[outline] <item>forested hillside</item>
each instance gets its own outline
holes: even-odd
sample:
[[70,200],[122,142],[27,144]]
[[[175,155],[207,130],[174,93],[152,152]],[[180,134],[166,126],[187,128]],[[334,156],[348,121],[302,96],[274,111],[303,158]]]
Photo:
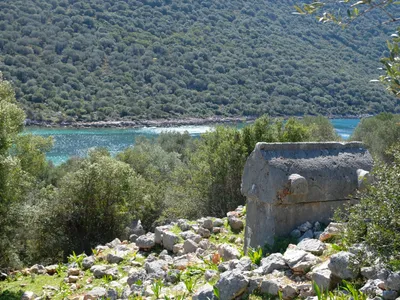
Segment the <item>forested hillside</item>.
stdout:
[[227,1],[207,0],[121,0],[1,0],[0,5],[0,68],[5,78],[13,82],[18,100],[23,106],[29,119],[58,121],[69,120],[95,121],[99,120],[136,119],[218,116],[252,116],[267,113],[271,115],[291,115],[314,114],[350,115],[385,111],[400,112],[400,106],[397,100],[386,92],[379,83],[371,84],[370,80],[379,77],[379,58],[385,55],[386,47],[385,40],[389,38],[392,28],[379,26],[379,14],[359,21],[346,30],[327,25],[321,26],[314,18],[291,15],[295,1],[231,0]]

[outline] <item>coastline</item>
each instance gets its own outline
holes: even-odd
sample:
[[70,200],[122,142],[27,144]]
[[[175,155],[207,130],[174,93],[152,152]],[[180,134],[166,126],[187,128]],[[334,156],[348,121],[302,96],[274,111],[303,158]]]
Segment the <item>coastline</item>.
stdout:
[[[123,120],[109,121],[85,122],[62,122],[58,123],[47,121],[39,121],[26,119],[24,123],[25,127],[36,127],[59,128],[74,128],[78,129],[91,128],[132,128],[155,127],[169,127],[197,125],[222,124],[242,122],[251,122],[258,118],[256,116],[248,117],[214,117],[202,118],[198,118],[166,119],[140,120],[132,121]],[[346,116],[327,116],[328,119],[359,119],[372,115],[348,115]],[[290,116],[282,117],[282,118],[286,119]]]

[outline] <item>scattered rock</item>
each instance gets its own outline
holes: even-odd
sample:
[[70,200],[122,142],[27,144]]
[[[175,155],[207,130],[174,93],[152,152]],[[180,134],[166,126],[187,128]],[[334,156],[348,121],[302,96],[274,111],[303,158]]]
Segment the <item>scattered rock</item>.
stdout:
[[139,236],[135,234],[131,234],[129,237],[129,241],[135,243],[137,239]]
[[234,259],[238,259],[240,256],[240,254],[238,250],[228,244],[221,244],[218,249],[218,252],[221,257],[226,261],[228,261]]
[[138,246],[140,250],[148,251],[149,250],[155,246],[155,235],[152,233],[148,233],[145,235],[143,235],[139,237],[136,241],[136,245]]
[[145,270],[144,269],[140,269],[131,273],[127,279],[127,284],[130,286],[137,283],[139,281],[145,282],[147,275]]
[[168,271],[168,264],[166,261],[162,260],[155,260],[157,261],[147,262],[145,264],[145,269],[147,273],[148,274],[152,274],[154,277],[159,278],[163,278],[166,274],[167,269]]
[[124,254],[118,253],[109,253],[106,258],[106,261],[107,259],[108,263],[113,264],[115,263],[118,264],[123,261],[124,257]]
[[399,291],[400,289],[400,273],[398,272],[391,272],[388,277],[386,281],[387,288],[391,290]]
[[236,232],[240,232],[244,227],[244,222],[239,218],[235,216],[231,216],[233,217],[229,217],[228,220],[230,226],[232,230],[232,231]]
[[262,259],[259,267],[257,273],[264,275],[271,273],[274,270],[282,270],[286,268],[287,268],[287,266],[283,256],[281,253],[274,253]]
[[196,243],[199,243],[202,239],[203,238],[199,235],[191,231],[187,231],[185,232],[181,232],[180,235],[184,240],[189,239],[190,239]]
[[95,265],[91,267],[90,270],[93,274],[95,278],[102,278],[105,276],[110,276],[115,280],[116,278],[117,280],[119,276],[118,272],[118,268],[106,265]]
[[117,238],[116,238],[111,242],[106,244],[106,246],[110,248],[114,248],[121,244],[121,241]]
[[332,273],[334,275],[342,279],[354,279],[358,276],[360,272],[359,263],[356,259],[355,255],[348,252],[342,251],[338,253],[331,256],[328,266]]
[[217,271],[213,270],[206,270],[204,274],[205,279],[207,282],[216,278],[218,278],[219,274]]
[[220,299],[224,299],[229,300],[234,299],[244,293],[246,289],[249,282],[247,278],[240,272],[230,271],[222,273],[220,278],[216,285],[219,291]]
[[179,219],[178,222],[178,226],[182,231],[186,231],[190,230],[190,226],[187,220],[183,219]]
[[209,230],[212,231],[213,226],[213,222],[211,218],[208,218],[204,220],[201,226],[204,228]]
[[[211,285],[207,284],[200,288],[193,294],[192,299],[193,300],[211,300],[216,299],[215,295],[214,294],[213,288]],[[225,299],[223,298],[219,297],[221,298],[219,299]]]
[[84,270],[90,269],[94,264],[95,262],[95,257],[93,256],[88,256],[90,257],[85,257],[82,262],[82,266]]
[[326,245],[322,242],[316,239],[303,239],[297,246],[297,248],[311,253],[315,255],[321,255],[326,248]]
[[184,250],[183,249],[183,244],[179,243],[180,244],[175,244],[173,247],[173,253],[176,254],[183,254]]
[[31,300],[35,299],[36,295],[31,291],[25,291],[21,297],[21,300]]
[[164,231],[162,240],[163,246],[166,249],[170,251],[173,251],[173,246],[179,242],[179,237],[175,234],[171,232],[167,231]]
[[298,239],[298,242],[300,242],[305,239],[313,239],[314,235],[313,231],[311,229],[307,231]]
[[265,279],[263,280],[262,280],[260,288],[261,293],[266,293],[270,295],[277,296],[279,291],[279,284],[277,280],[273,279]]
[[216,218],[213,222],[213,227],[223,227],[224,225],[224,221],[222,219]]
[[333,275],[328,266],[329,262],[328,260],[320,265],[315,267],[312,271],[311,277],[313,281],[317,284],[320,289],[320,290],[325,291],[330,290],[335,287],[335,285],[339,283],[341,279],[339,279]]
[[298,295],[297,287],[293,284],[287,284],[282,287],[282,298],[285,299],[293,299],[297,297]]
[[[45,269],[47,274],[52,275],[56,274],[57,272],[57,270],[58,266],[56,265],[48,265],[50,266],[46,266]],[[1,279],[1,273],[0,275],[0,281]]]
[[320,259],[312,254],[307,252],[303,250],[295,249],[290,249],[288,248],[284,254],[284,259],[285,261],[292,270],[297,273],[306,273],[315,265],[320,262]]
[[344,229],[344,224],[331,222],[326,228],[320,236],[320,238],[319,236],[320,241],[325,241],[331,238],[340,234]]
[[184,253],[189,253],[196,252],[196,251],[198,247],[198,245],[193,241],[189,239],[187,239],[184,243],[183,245]]
[[201,227],[198,229],[198,233],[201,237],[205,238],[209,238],[211,235],[211,234],[210,230],[209,230],[205,228]]
[[161,244],[163,240],[163,235],[164,231],[166,231],[172,227],[168,225],[163,225],[165,226],[159,226],[155,228],[154,237],[154,242],[157,244]]
[[313,227],[311,223],[307,221],[296,228],[299,230],[303,233],[311,229],[313,228],[311,227]]
[[107,294],[107,290],[105,288],[101,287],[95,287],[85,295],[84,300],[96,300],[104,298],[106,298]]

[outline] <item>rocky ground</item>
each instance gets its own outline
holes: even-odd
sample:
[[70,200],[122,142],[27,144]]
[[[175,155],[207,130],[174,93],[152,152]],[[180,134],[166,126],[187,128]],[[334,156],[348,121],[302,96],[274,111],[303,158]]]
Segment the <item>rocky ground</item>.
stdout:
[[[276,247],[281,247],[282,252],[272,253],[263,258],[258,257],[259,251],[249,251],[249,256],[245,256],[242,250],[244,234],[245,208],[239,207],[222,219],[208,217],[194,221],[182,220],[168,225],[157,227],[154,233],[150,232],[146,233],[140,225],[131,229],[129,241],[112,240],[109,244],[96,246],[91,256],[71,254],[68,264],[47,266],[37,265],[9,274],[0,274],[0,299],[69,299],[73,300],[106,299],[195,299],[199,300],[218,299],[268,299],[275,297],[282,299],[304,298],[311,299],[327,299],[329,295],[318,295],[318,290],[335,290],[330,297],[344,299],[361,299],[370,298],[397,299],[400,288],[400,273],[392,272],[378,266],[361,267],[362,253],[368,253],[360,244],[344,251],[337,245],[329,242],[341,231],[343,226],[337,223],[331,223],[324,230],[318,222],[312,224],[308,222],[293,230],[289,239],[296,242],[288,245],[283,239],[276,242]],[[343,280],[356,280],[360,287],[359,291],[349,284],[341,291],[336,287]]]

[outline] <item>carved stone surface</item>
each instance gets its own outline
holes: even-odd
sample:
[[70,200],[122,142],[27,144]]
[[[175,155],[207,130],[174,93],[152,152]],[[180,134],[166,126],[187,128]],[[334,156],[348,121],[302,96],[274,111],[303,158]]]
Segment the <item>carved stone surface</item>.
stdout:
[[288,236],[292,230],[306,221],[328,223],[335,209],[345,202],[355,200],[349,195],[354,195],[360,184],[361,176],[365,176],[372,168],[373,161],[369,153],[360,142],[341,143],[337,142],[325,142],[321,143],[258,143],[247,160],[242,177],[242,192],[247,198],[247,216],[245,232],[245,250],[249,247],[265,246],[264,243],[273,244],[275,236]]

